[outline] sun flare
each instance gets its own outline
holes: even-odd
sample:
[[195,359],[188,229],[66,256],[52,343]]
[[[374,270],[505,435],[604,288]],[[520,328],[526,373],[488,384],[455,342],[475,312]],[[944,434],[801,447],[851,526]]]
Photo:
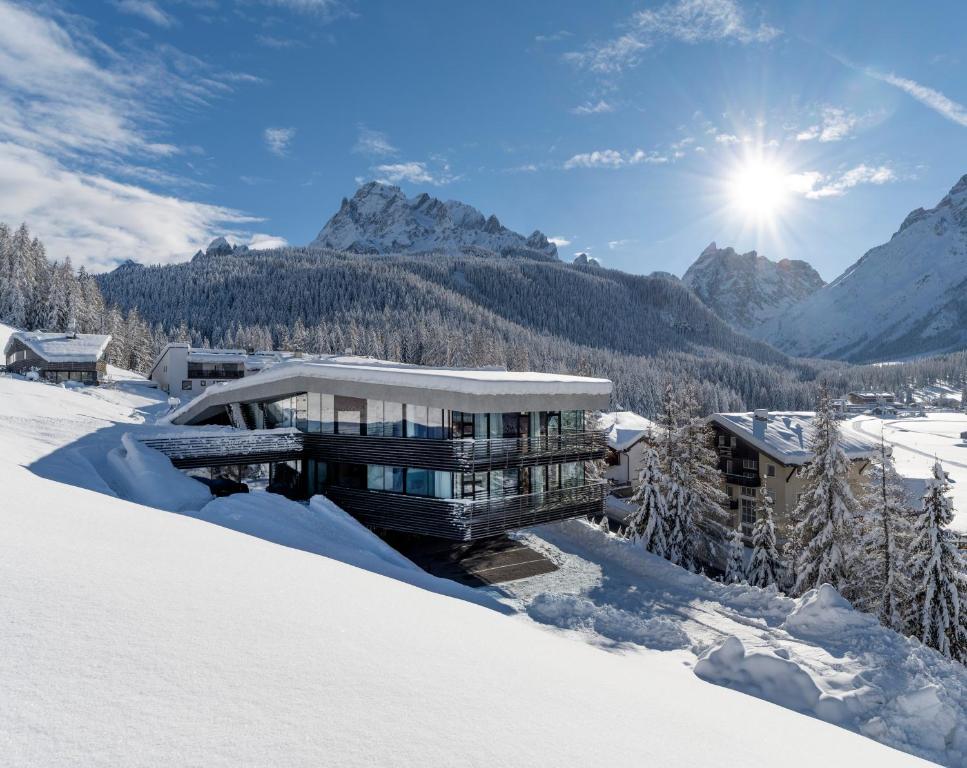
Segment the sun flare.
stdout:
[[777,162],[761,158],[747,158],[740,163],[731,174],[728,184],[728,194],[732,207],[745,217],[762,221],[770,221],[776,218],[789,203],[788,172]]

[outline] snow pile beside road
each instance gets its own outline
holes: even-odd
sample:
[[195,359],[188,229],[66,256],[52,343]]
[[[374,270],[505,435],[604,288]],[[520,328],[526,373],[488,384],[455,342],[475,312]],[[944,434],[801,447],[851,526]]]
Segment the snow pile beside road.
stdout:
[[104,478],[121,497],[142,505],[177,512],[200,509],[212,499],[207,487],[174,468],[167,457],[161,453],[145,446],[127,432],[121,438],[121,446],[110,451],[107,456],[108,477]]

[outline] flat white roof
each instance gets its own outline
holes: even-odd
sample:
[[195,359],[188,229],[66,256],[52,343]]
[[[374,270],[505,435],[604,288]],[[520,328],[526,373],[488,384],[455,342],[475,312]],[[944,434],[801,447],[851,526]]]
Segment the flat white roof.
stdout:
[[481,396],[545,395],[608,396],[612,390],[611,380],[551,373],[509,371],[499,368],[459,368],[427,367],[362,357],[331,355],[308,360],[304,358],[282,361],[266,369],[243,378],[211,386],[201,395],[168,416],[173,421],[191,410],[195,414],[216,398],[223,401],[226,394],[237,391],[243,399],[246,390],[289,379],[302,378],[427,390]]
[[247,360],[248,356],[244,350],[236,349],[197,348],[189,350],[187,357],[188,361],[204,363],[243,363]]
[[[809,446],[812,439],[814,412],[770,412],[765,422],[755,420],[753,412],[745,413],[724,413],[711,415],[710,420],[735,434],[761,451],[787,465],[801,465],[811,460],[813,456]],[[840,444],[849,459],[868,458],[875,454],[877,446],[867,438],[854,431],[840,427]]]
[[97,362],[103,354],[111,339],[111,335],[91,334],[77,334],[73,335],[57,332],[43,332],[17,331],[11,334],[5,346],[5,354],[9,354],[13,341],[18,340],[43,359],[49,362]]
[[644,437],[650,432],[655,432],[656,426],[653,422],[632,411],[602,413],[599,423],[601,429],[606,430],[608,446],[614,450],[621,451],[628,449]]

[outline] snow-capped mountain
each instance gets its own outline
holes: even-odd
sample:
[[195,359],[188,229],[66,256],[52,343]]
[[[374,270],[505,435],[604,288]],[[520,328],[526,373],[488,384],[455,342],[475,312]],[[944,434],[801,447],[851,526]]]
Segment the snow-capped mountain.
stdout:
[[965,174],[934,209],[919,208],[910,213],[890,241],[872,249],[834,281],[791,310],[763,325],[760,336],[787,353],[861,361],[875,361],[931,354],[967,347],[967,178]]
[[823,286],[824,282],[814,268],[804,261],[784,259],[775,262],[752,251],[742,254],[729,247],[719,249],[713,241],[683,275],[683,281],[704,303],[735,328],[754,334],[763,322],[782,313]]
[[326,224],[310,247],[374,254],[436,251],[453,252],[480,249],[502,255],[513,255],[544,259],[557,259],[557,248],[538,230],[527,238],[503,226],[494,214],[487,218],[474,207],[458,201],[442,201],[424,193],[409,199],[399,187],[371,181],[360,187],[351,199],[343,199],[339,210]]

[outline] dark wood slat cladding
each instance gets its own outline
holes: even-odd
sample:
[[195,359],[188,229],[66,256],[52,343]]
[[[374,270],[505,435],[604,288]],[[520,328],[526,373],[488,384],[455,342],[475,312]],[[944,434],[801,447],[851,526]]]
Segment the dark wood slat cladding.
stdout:
[[524,527],[592,514],[600,516],[603,512],[606,487],[602,484],[590,484],[573,488],[560,489],[541,494],[530,494],[490,500],[466,501],[408,496],[386,492],[348,489],[332,487],[325,492],[334,502],[368,526],[465,541],[489,537]]
[[597,431],[586,431],[547,437],[526,438],[458,439],[453,440],[307,433],[302,436],[307,457],[327,461],[414,467],[439,470],[468,472],[578,461],[588,461],[603,458],[606,451],[606,435]]
[[602,459],[606,451],[605,435],[595,431],[568,433],[558,436],[531,438],[458,439],[454,440],[327,434],[291,432],[283,434],[252,430],[228,434],[145,438],[141,442],[166,454],[179,469],[311,458],[322,461],[416,467],[444,471],[468,472]]

